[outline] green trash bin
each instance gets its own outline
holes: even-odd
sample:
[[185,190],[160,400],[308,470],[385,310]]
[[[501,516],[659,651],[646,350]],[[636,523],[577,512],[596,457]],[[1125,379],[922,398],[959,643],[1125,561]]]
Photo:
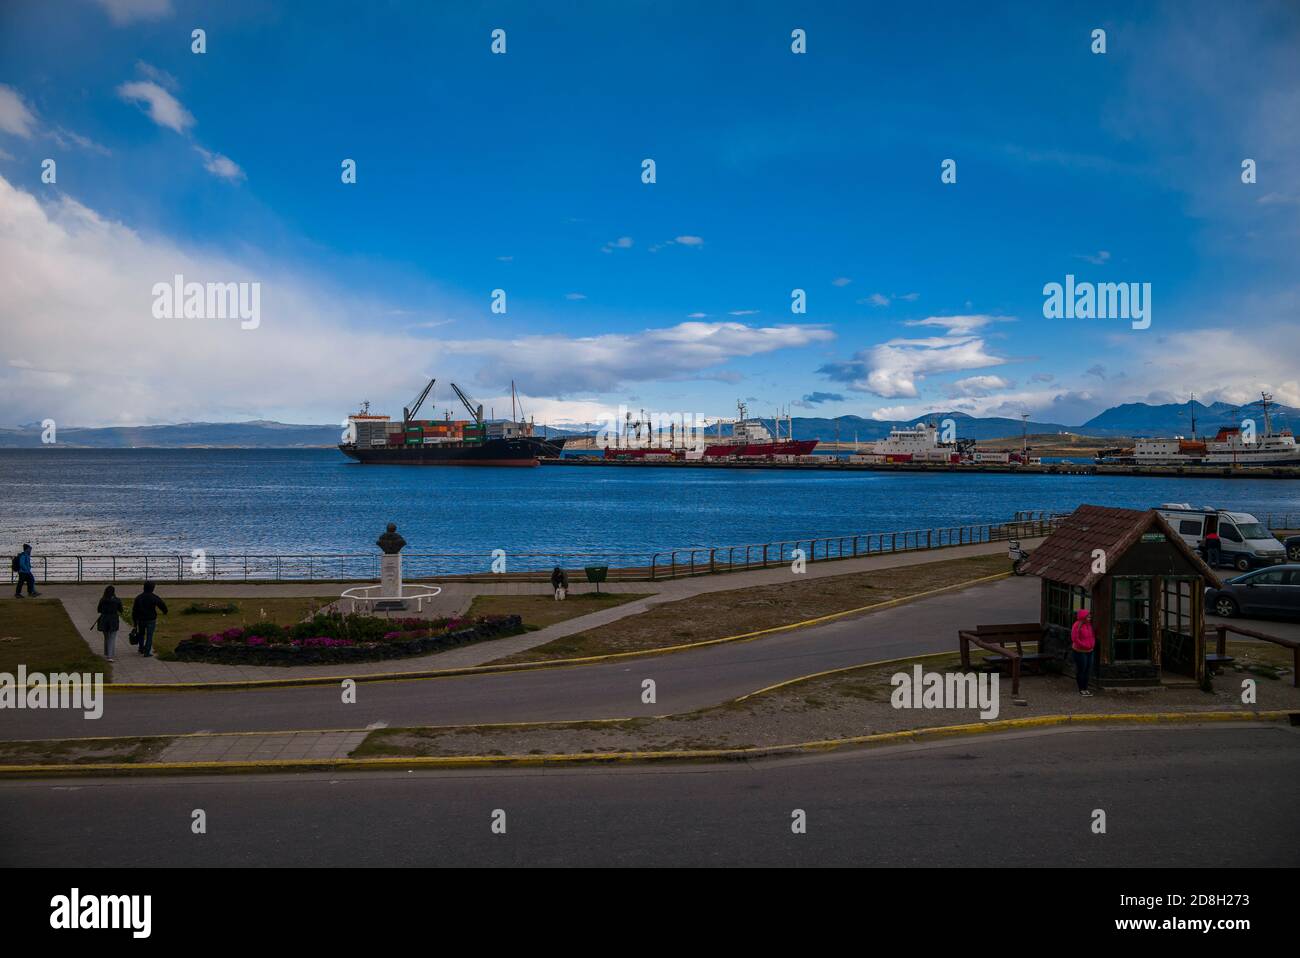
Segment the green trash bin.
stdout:
[[608,571],[608,566],[585,566],[586,577],[588,582],[596,584],[596,592],[600,593],[599,584],[606,580]]

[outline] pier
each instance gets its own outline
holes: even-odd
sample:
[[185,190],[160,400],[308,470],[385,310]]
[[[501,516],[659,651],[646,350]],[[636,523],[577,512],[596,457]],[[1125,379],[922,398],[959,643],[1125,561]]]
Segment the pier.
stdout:
[[872,472],[1063,475],[1125,475],[1156,478],[1187,478],[1300,479],[1300,466],[1289,465],[1275,466],[1197,466],[1107,465],[1063,462],[1028,465],[993,463],[970,463],[955,466],[943,463],[910,462],[904,463],[857,463],[826,457],[826,461],[731,460],[607,459],[594,456],[573,456],[538,460],[542,465],[597,468],[751,469],[823,472]]

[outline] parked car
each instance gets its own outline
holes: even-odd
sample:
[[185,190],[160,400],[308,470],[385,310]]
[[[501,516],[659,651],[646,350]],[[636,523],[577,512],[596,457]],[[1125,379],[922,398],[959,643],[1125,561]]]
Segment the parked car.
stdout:
[[1225,618],[1237,616],[1300,616],[1300,564],[1286,564],[1249,572],[1227,581],[1221,589],[1207,588],[1205,606],[1207,612]]
[[1300,535],[1295,535],[1284,538],[1284,546],[1288,559],[1292,562],[1300,562]]

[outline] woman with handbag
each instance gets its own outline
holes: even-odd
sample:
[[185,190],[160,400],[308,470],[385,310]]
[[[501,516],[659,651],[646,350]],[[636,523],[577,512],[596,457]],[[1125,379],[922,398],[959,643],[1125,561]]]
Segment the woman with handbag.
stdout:
[[108,662],[114,662],[115,643],[124,609],[122,600],[116,596],[114,586],[108,585],[97,607],[98,617],[93,628],[103,633],[104,656]]

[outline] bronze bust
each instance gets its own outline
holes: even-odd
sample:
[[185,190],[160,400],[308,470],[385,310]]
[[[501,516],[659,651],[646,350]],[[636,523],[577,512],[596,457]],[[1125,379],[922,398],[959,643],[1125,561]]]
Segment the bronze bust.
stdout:
[[378,539],[376,543],[386,555],[397,555],[406,544],[406,540],[397,532],[395,523],[389,523],[386,530]]

